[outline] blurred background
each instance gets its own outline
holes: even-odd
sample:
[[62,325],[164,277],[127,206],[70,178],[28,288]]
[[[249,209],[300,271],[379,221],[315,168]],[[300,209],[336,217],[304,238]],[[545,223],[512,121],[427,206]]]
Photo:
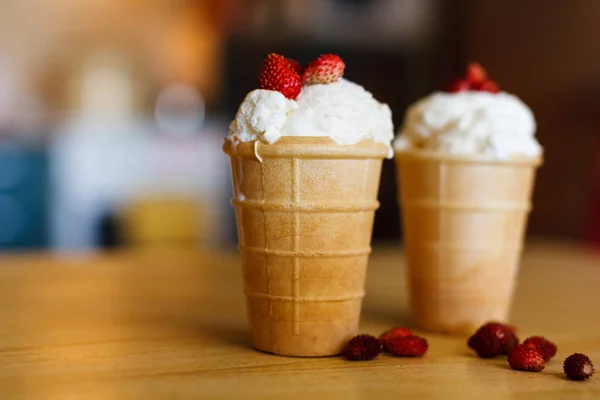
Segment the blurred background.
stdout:
[[[109,248],[120,246],[234,246],[236,242],[228,159],[220,150],[228,126],[245,94],[254,88],[263,57],[273,51],[306,62],[327,51],[339,54],[346,61],[346,77],[359,83],[392,108],[396,128],[400,127],[406,106],[461,74],[468,61],[479,60],[504,90],[518,94],[535,112],[539,124],[538,137],[545,149],[545,164],[539,173],[529,234],[567,238],[600,246],[600,47],[600,3],[596,0],[547,1],[543,0],[140,0],[4,0],[0,2],[0,250],[70,250]],[[393,164],[386,160],[380,194],[381,207],[375,222],[375,241],[396,241],[400,236]]]

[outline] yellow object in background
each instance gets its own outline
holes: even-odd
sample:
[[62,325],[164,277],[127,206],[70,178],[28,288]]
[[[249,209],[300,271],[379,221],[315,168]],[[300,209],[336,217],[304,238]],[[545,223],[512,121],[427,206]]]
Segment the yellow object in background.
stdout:
[[149,197],[135,200],[125,209],[122,218],[124,239],[126,244],[138,247],[197,247],[202,243],[206,242],[210,228],[209,213],[196,199],[179,197]]

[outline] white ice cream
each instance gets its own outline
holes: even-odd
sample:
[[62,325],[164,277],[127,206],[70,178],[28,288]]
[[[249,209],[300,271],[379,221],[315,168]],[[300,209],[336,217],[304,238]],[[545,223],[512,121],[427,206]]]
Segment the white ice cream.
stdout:
[[393,124],[389,107],[375,100],[372,95],[361,86],[342,78],[333,83],[304,86],[296,100],[288,100],[280,92],[259,89],[250,92],[240,106],[236,118],[230,125],[229,139],[244,142],[258,140],[273,143],[283,136],[310,136],[329,137],[339,144],[350,145],[369,139],[390,146],[393,139]]
[[493,159],[503,160],[513,157],[539,157],[543,150],[535,138],[536,124],[532,111],[516,96],[502,92],[496,94],[487,92],[464,91],[456,93],[447,93],[437,92],[420,100],[408,109],[400,134],[394,143],[395,149],[419,149],[443,152],[455,155],[480,155]]

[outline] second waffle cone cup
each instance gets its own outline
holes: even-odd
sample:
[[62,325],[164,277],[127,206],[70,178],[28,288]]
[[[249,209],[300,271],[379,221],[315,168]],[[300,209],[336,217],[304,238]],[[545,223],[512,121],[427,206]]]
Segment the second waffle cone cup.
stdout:
[[224,151],[231,156],[235,204],[247,304],[254,348],[275,354],[291,356],[326,356],[339,354],[350,338],[357,334],[375,211],[379,205],[377,198],[382,162],[389,150],[386,146],[367,141],[354,145],[339,145],[327,138],[313,137],[283,137],[273,144],[254,142],[234,144],[226,140]]
[[411,309],[414,323],[421,328],[436,332],[456,334],[471,333],[482,324],[490,320],[507,321],[520,262],[536,169],[541,164],[541,159],[518,159],[507,161],[486,160],[474,157],[449,156],[419,151],[400,151],[395,154],[398,168],[399,201],[402,208],[404,239],[407,257]]

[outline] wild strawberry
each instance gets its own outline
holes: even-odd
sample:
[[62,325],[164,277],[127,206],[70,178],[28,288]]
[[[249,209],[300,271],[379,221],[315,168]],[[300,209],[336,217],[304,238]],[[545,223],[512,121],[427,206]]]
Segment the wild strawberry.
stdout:
[[467,343],[469,347],[476,351],[477,355],[481,358],[492,358],[502,354],[503,352],[501,349],[500,344],[498,340],[492,337],[483,336],[483,335],[474,334],[474,335],[470,337]]
[[591,361],[586,355],[579,353],[575,353],[567,357],[564,361],[563,368],[565,373],[569,379],[574,380],[584,380],[589,378],[593,375],[594,369],[593,365]]
[[517,328],[513,325],[505,323],[503,323],[504,328],[513,335],[516,336],[517,334]]
[[291,58],[287,58],[288,61],[292,69],[300,76],[302,76],[304,71],[304,69],[302,65],[296,60]]
[[455,80],[449,84],[446,90],[446,91],[450,93],[455,93],[470,90],[471,88],[471,83],[465,79],[460,78]]
[[486,92],[497,93],[500,91],[498,86],[495,81],[485,79],[487,80],[481,81],[483,82],[473,84],[473,89],[477,91],[482,91]]
[[381,344],[378,339],[373,336],[364,334],[353,337],[348,343],[344,351],[344,354],[348,360],[357,361],[371,360],[377,357],[381,351]]
[[501,324],[504,328],[508,337],[508,338],[506,342],[506,347],[504,350],[502,354],[504,355],[508,355],[514,348],[520,344],[519,338],[518,338],[517,334],[517,330],[515,326],[514,325],[506,324]]
[[379,339],[383,347],[384,351],[387,350],[386,341],[394,338],[399,337],[413,336],[415,334],[411,330],[401,327],[394,327],[382,333],[379,337]]
[[467,343],[469,347],[476,351],[480,358],[491,358],[503,354],[507,354],[510,346],[515,347],[515,342],[516,336],[514,335],[513,330],[500,323],[494,322],[488,322],[480,327],[469,339]]
[[553,357],[554,357],[557,351],[557,346],[546,338],[539,336],[534,336],[526,339],[522,344],[525,346],[532,348],[537,349],[543,357],[545,362],[547,362]]
[[332,54],[325,54],[310,62],[304,70],[303,79],[303,84],[305,85],[333,83],[343,76],[345,65],[341,58],[339,56]]
[[281,93],[289,99],[295,99],[299,94],[301,89],[302,83],[300,76],[294,70],[286,58],[275,53],[271,53],[266,58],[261,69],[258,82],[258,88],[263,89],[277,91]]
[[488,77],[487,73],[483,67],[478,63],[473,62],[468,65],[466,73],[466,80],[473,84],[481,83],[481,82],[485,81]]
[[513,333],[509,333],[509,338],[506,349],[504,350],[502,354],[505,355],[511,354],[509,353],[520,344],[519,341],[518,337]]
[[428,343],[426,339],[422,337],[414,335],[415,336],[402,336],[391,338],[386,341],[387,349],[392,355],[402,357],[421,357],[428,351]]
[[454,93],[468,90],[483,91],[494,93],[499,93],[499,88],[496,82],[488,78],[487,72],[485,70],[479,63],[470,63],[467,68],[465,76],[452,82],[446,89],[447,92]]
[[516,370],[538,372],[545,368],[545,361],[541,354],[535,349],[523,345],[519,345],[508,355],[508,361],[511,367]]

